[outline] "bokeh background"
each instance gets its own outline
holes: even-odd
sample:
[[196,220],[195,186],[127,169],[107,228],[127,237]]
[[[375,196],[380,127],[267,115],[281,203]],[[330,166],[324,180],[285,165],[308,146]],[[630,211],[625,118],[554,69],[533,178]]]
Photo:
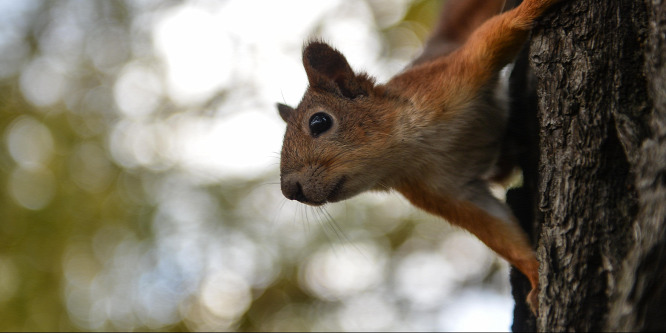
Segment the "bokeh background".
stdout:
[[64,1],[0,0],[0,331],[118,331],[141,330],[180,331],[221,330],[246,331],[509,330],[512,309],[506,265],[473,237],[413,208],[397,194],[365,194],[345,202],[314,209],[288,201],[280,194],[278,164],[284,125],[275,112],[275,102],[297,105],[308,82],[299,60],[303,41],[316,35],[341,49],[355,69],[368,71],[384,82],[417,54],[443,2],[430,0],[230,1]]

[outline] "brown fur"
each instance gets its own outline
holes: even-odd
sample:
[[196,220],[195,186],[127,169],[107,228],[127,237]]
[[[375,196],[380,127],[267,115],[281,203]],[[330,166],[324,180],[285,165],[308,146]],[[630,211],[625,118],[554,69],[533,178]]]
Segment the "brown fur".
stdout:
[[499,14],[506,5],[504,0],[449,0],[441,12],[438,23],[428,41],[421,55],[412,61],[412,65],[418,64],[432,60],[445,54],[449,54],[463,44],[478,26],[494,15]]
[[[422,55],[405,70],[383,85],[376,85],[373,79],[364,73],[358,74],[353,71],[342,54],[321,41],[312,41],[304,47],[303,62],[310,85],[296,110],[281,103],[278,108],[282,117],[288,124],[283,146],[281,162],[281,186],[285,196],[313,206],[343,200],[368,190],[397,190],[416,206],[468,230],[530,278],[533,289],[528,298],[535,312],[538,286],[538,263],[528,239],[506,206],[490,194],[488,188],[498,156],[508,114],[495,97],[498,74],[518,53],[528,34],[533,21],[558,0],[525,0],[519,7],[492,17],[505,3],[501,0],[449,0],[443,10],[447,11]],[[312,135],[308,124],[312,114],[323,112],[331,117],[333,126],[320,134]],[[474,5],[479,8],[469,24],[462,26],[466,14]],[[456,50],[447,46],[461,44]]]

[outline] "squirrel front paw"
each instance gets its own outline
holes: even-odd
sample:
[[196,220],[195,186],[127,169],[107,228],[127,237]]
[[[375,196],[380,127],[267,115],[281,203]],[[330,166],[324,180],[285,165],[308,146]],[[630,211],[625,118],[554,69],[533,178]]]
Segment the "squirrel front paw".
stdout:
[[534,315],[537,316],[538,314],[538,305],[539,307],[538,300],[538,288],[533,288],[529,293],[527,297],[526,301]]

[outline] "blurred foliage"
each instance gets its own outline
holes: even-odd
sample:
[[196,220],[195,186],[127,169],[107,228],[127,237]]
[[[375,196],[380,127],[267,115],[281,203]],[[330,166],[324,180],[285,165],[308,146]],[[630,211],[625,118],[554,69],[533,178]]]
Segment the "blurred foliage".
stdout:
[[[266,173],[247,178],[233,177],[203,180],[175,161],[165,142],[174,126],[188,117],[215,119],[214,105],[230,103],[221,90],[210,99],[184,106],[173,102],[166,92],[150,99],[149,112],[138,116],[119,110],[119,80],[130,65],[141,67],[147,78],[164,76],[163,63],[153,49],[150,21],[181,2],[165,1],[2,1],[0,9],[13,8],[0,21],[0,189],[0,331],[143,330],[178,331],[197,330],[336,330],[429,329],[447,327],[437,323],[442,308],[455,307],[449,300],[465,286],[506,290],[506,269],[475,240],[454,232],[444,223],[414,210],[396,196],[365,195],[355,200],[322,209],[303,208],[280,197],[276,166]],[[403,37],[408,30],[423,40],[434,19],[438,1],[414,1],[397,23],[382,23],[382,1],[368,1],[382,35],[386,56],[405,56],[400,50],[415,40]]]

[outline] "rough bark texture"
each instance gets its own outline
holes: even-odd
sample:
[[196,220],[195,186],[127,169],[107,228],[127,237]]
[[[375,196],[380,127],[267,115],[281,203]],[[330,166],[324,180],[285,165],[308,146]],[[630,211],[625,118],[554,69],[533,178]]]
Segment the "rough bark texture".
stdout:
[[654,331],[666,331],[666,320],[663,315],[666,308],[666,85],[666,1],[649,0],[645,1],[647,16],[647,37],[645,48],[645,73],[647,84],[647,90],[652,106],[647,115],[647,121],[650,131],[649,137],[644,141],[637,154],[635,166],[636,172],[636,185],[639,197],[639,210],[634,229],[636,240],[627,258],[616,293],[607,329],[625,331],[635,330]]
[[[567,1],[547,15],[535,29],[530,49],[530,58],[537,80],[539,143],[536,205],[544,220],[535,228],[539,238],[537,252],[540,263],[540,312],[535,325],[539,331],[662,330],[666,322],[663,315],[666,304],[666,114],[666,14],[664,0],[577,0]],[[526,319],[527,326],[514,325],[514,330],[530,329]]]

